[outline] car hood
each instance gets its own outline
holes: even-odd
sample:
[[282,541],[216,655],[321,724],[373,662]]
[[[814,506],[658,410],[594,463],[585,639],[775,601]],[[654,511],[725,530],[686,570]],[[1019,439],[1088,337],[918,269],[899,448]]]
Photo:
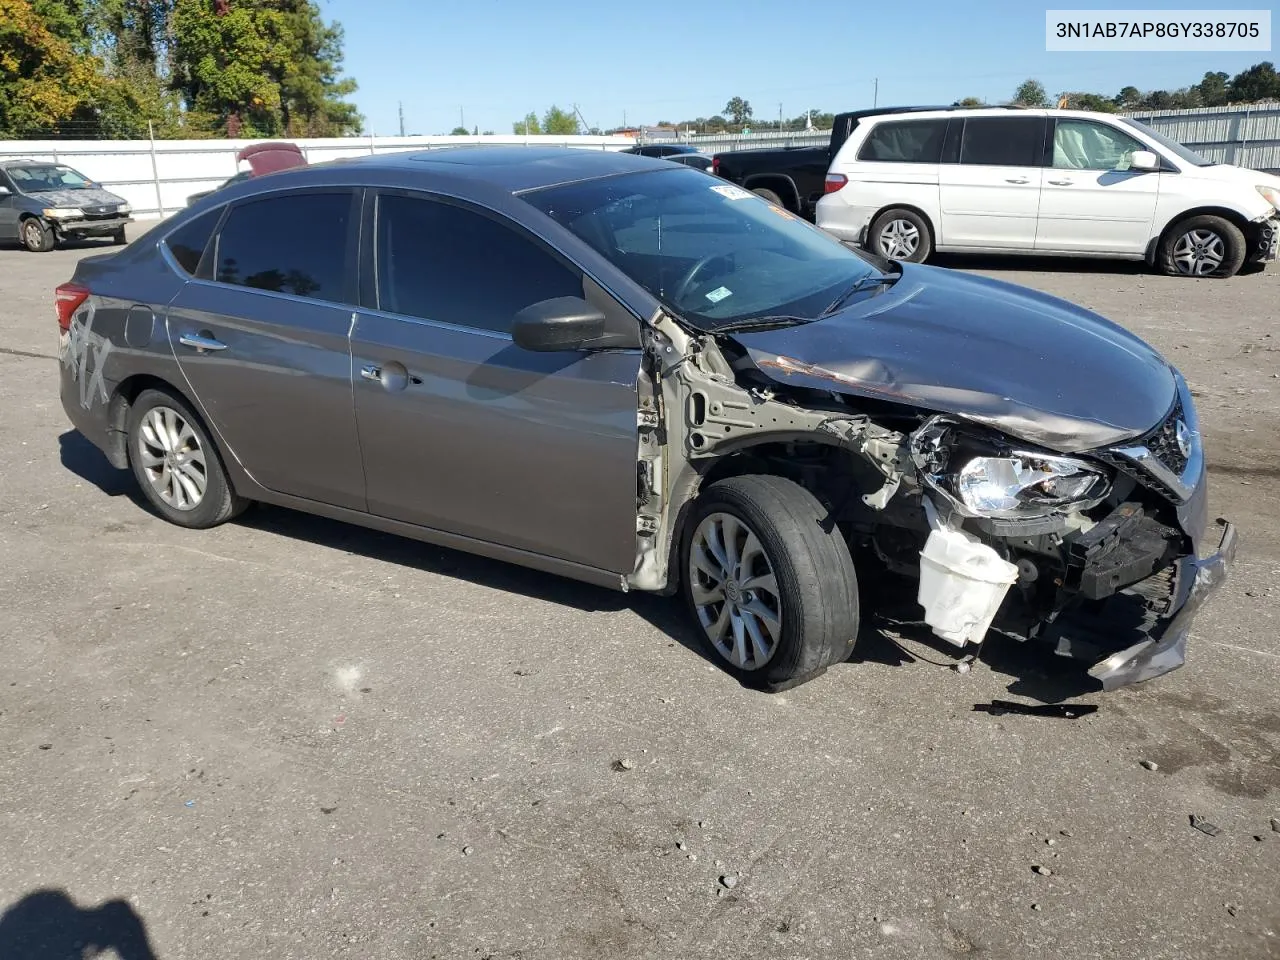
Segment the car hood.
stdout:
[[1185,173],[1199,180],[1207,180],[1246,186],[1252,189],[1259,185],[1266,185],[1280,190],[1280,177],[1260,171],[1228,164],[1213,164],[1208,166],[1187,168]]
[[1175,398],[1175,379],[1170,365],[1145,342],[1097,314],[1057,298],[1012,284],[930,267],[902,264],[902,277],[884,292],[861,300],[820,321],[769,331],[730,333],[761,372],[777,382],[902,403],[987,424],[1007,434],[1061,452],[1077,452],[1107,446],[1145,433],[1165,417]]
[[90,188],[35,192],[28,195],[47,207],[58,207],[95,208],[102,206],[114,207],[126,203],[124,199],[106,190],[99,188]]

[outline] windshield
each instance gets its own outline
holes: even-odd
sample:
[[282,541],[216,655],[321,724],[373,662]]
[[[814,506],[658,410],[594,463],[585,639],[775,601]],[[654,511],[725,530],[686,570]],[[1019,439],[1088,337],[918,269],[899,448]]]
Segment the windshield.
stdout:
[[93,186],[89,180],[71,168],[63,165],[48,164],[7,167],[7,171],[19,189],[25,193],[35,193],[68,190],[89,189]]
[[1215,161],[1210,161],[1182,144],[1158,132],[1140,121],[1125,117],[1120,117],[1122,122],[1136,129],[1148,137],[1154,140],[1182,160],[1196,166],[1206,166],[1215,165]]
[[798,321],[816,319],[856,282],[876,273],[867,262],[831,237],[797,217],[728,182],[673,164],[670,170],[616,176],[543,189],[521,196],[585,241],[691,325],[708,331],[758,317],[788,317]]

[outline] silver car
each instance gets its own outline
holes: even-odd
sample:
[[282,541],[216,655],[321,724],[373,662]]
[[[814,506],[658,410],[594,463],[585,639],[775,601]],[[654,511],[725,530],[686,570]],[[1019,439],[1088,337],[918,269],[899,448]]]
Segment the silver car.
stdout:
[[1098,315],[1045,295],[994,281],[855,253],[800,219],[735,186],[658,158],[512,146],[388,155],[298,169],[230,186],[186,209],[117,255],[85,258],[58,292],[62,402],[74,425],[118,467],[131,469],[156,513],[187,528],[213,527],[259,501],[333,517],[626,591],[681,592],[710,652],[744,682],[774,690],[805,680],[850,657],[862,617],[859,582],[913,584],[926,622],[942,640],[975,651],[988,634],[1049,647],[1103,688],[1151,678],[1181,665],[1193,616],[1224,576],[1236,542],[1230,524],[1207,525],[1204,457],[1193,400],[1183,378],[1149,346]]

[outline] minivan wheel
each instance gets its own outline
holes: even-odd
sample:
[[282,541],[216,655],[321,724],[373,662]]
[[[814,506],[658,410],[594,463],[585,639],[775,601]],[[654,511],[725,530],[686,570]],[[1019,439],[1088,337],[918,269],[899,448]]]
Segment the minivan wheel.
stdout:
[[217,451],[202,423],[185,401],[168,391],[149,389],[142,392],[131,406],[128,421],[128,451],[131,468],[148,501],[167,520],[177,525],[194,529],[209,528],[227,521],[242,511],[246,503],[232,490]]
[[55,247],[55,235],[53,229],[34,216],[23,221],[21,229],[21,238],[26,249],[32,252],[49,252]]
[[696,503],[684,544],[683,588],[689,608],[714,658],[745,684],[779,690],[819,675],[828,665],[848,659],[859,627],[857,580],[848,547],[838,530],[827,531],[824,525],[828,512],[809,491],[789,480],[767,474],[727,478],[708,487]]
[[911,210],[899,208],[886,211],[874,221],[868,233],[868,248],[873,252],[892,259],[916,263],[924,262],[932,252],[933,243],[931,229],[923,217]]
[[1160,266],[1164,273],[1177,276],[1227,278],[1234,276],[1244,263],[1247,251],[1244,234],[1236,225],[1221,217],[1213,215],[1200,215],[1188,218],[1174,225],[1166,232],[1160,246]]
[[751,191],[763,199],[776,206],[785,207],[781,196],[774,191],[766,188],[755,188]]

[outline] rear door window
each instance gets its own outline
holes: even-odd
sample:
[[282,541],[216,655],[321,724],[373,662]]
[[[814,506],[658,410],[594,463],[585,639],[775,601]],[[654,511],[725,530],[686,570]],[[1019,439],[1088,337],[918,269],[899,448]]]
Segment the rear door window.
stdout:
[[965,120],[960,153],[960,164],[972,165],[1013,166],[1021,167],[1040,166],[1044,147],[1045,119],[1038,117],[1002,117],[972,117]]
[[874,127],[859,149],[858,159],[862,161],[910,163],[936,163],[940,161],[948,123],[946,119],[881,122]]
[[387,194],[379,198],[377,213],[376,271],[379,309],[396,314],[507,334],[516,313],[524,308],[552,297],[583,297],[582,277],[525,233],[470,208],[429,198]]
[[217,240],[215,278],[218,282],[337,303],[354,301],[353,278],[347,268],[353,201],[352,191],[290,193],[242,202],[232,208]]

